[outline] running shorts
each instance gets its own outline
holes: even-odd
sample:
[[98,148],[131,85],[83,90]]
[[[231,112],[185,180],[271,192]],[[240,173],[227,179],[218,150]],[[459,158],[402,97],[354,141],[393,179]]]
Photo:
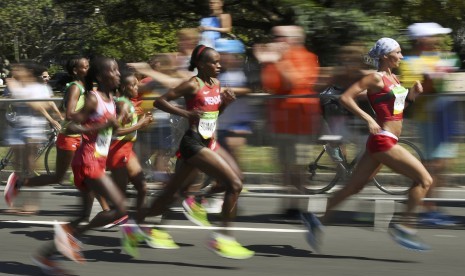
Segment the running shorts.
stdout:
[[214,151],[218,149],[219,146],[214,138],[204,139],[199,133],[190,129],[186,131],[186,132],[181,140],[178,152],[176,154],[178,158],[188,159],[192,157],[205,147],[210,149]]
[[76,151],[79,146],[81,142],[81,136],[76,137],[74,136],[68,136],[62,133],[59,133],[57,137],[56,143],[56,147],[59,149],[69,151]]
[[366,147],[368,151],[368,152],[372,153],[383,152],[387,151],[393,147],[397,144],[398,138],[393,134],[387,131],[384,130],[379,133],[374,135],[370,134],[367,140]]
[[114,140],[111,144],[107,158],[107,164],[106,162],[107,169],[112,170],[120,168],[126,167],[128,162],[135,154],[133,150],[133,141],[118,140]]
[[87,189],[84,182],[85,179],[98,179],[102,177],[105,173],[106,165],[106,158],[94,158],[96,157],[87,158],[81,154],[77,154],[74,158],[72,162],[72,169],[74,177],[74,183],[77,188],[82,191],[86,191]]

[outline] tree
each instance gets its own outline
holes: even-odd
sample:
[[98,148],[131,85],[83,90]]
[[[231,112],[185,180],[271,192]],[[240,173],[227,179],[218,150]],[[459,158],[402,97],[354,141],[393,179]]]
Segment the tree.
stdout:
[[[155,52],[173,51],[175,46],[174,33],[178,28],[198,26],[199,19],[208,11],[206,0],[158,0],[154,1],[140,0],[41,0],[2,0],[0,4],[0,25],[2,29],[2,37],[0,41],[0,50],[3,56],[14,61],[15,37],[21,58],[30,58],[45,62],[61,62],[71,55],[105,54],[126,60],[143,60]],[[404,45],[408,45],[405,30],[410,23],[434,21],[454,30],[452,42],[455,50],[465,55],[465,40],[463,36],[465,29],[462,18],[465,11],[465,0],[381,0],[377,1],[365,0],[224,0],[225,8],[233,17],[233,32],[249,47],[255,43],[269,40],[269,32],[272,26],[294,24],[303,25],[307,34],[307,46],[319,55],[322,65],[330,65],[337,61],[333,60],[334,52],[342,45],[355,41],[370,45],[381,36],[389,36],[397,39]]]

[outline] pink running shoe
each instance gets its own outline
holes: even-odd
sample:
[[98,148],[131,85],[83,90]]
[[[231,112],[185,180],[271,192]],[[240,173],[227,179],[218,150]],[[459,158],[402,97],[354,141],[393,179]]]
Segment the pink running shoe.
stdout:
[[18,175],[14,172],[10,174],[7,180],[7,183],[4,189],[4,195],[5,201],[9,207],[12,207],[13,206],[13,202],[16,197],[18,194],[18,190],[16,187],[16,186],[18,179]]
[[72,234],[71,228],[67,224],[61,225],[63,224],[55,224],[54,227],[55,235],[54,240],[57,250],[61,253],[66,257],[80,264],[85,263],[85,260],[81,252],[81,245],[80,241],[75,238]]

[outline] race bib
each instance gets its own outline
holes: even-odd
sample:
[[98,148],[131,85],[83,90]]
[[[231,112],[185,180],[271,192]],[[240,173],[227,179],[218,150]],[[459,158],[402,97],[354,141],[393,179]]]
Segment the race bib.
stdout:
[[106,128],[108,129],[101,130],[98,135],[96,141],[95,147],[96,153],[94,154],[98,157],[102,156],[104,157],[108,155],[109,150],[111,141],[112,133],[112,128]]
[[405,88],[401,86],[397,86],[392,89],[392,91],[395,97],[393,114],[399,114],[403,112],[405,105],[405,101],[408,94],[408,89]]
[[204,139],[208,139],[212,137],[216,129],[216,125],[219,114],[219,111],[215,111],[213,112],[205,112],[201,117],[199,121],[198,130],[201,135]]

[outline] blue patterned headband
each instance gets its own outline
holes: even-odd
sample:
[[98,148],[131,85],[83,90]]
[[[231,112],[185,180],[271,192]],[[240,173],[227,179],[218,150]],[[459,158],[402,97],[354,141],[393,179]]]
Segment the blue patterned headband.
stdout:
[[399,43],[393,39],[389,38],[380,38],[371,49],[368,54],[371,58],[377,59],[383,55],[385,55],[391,52],[400,47]]

